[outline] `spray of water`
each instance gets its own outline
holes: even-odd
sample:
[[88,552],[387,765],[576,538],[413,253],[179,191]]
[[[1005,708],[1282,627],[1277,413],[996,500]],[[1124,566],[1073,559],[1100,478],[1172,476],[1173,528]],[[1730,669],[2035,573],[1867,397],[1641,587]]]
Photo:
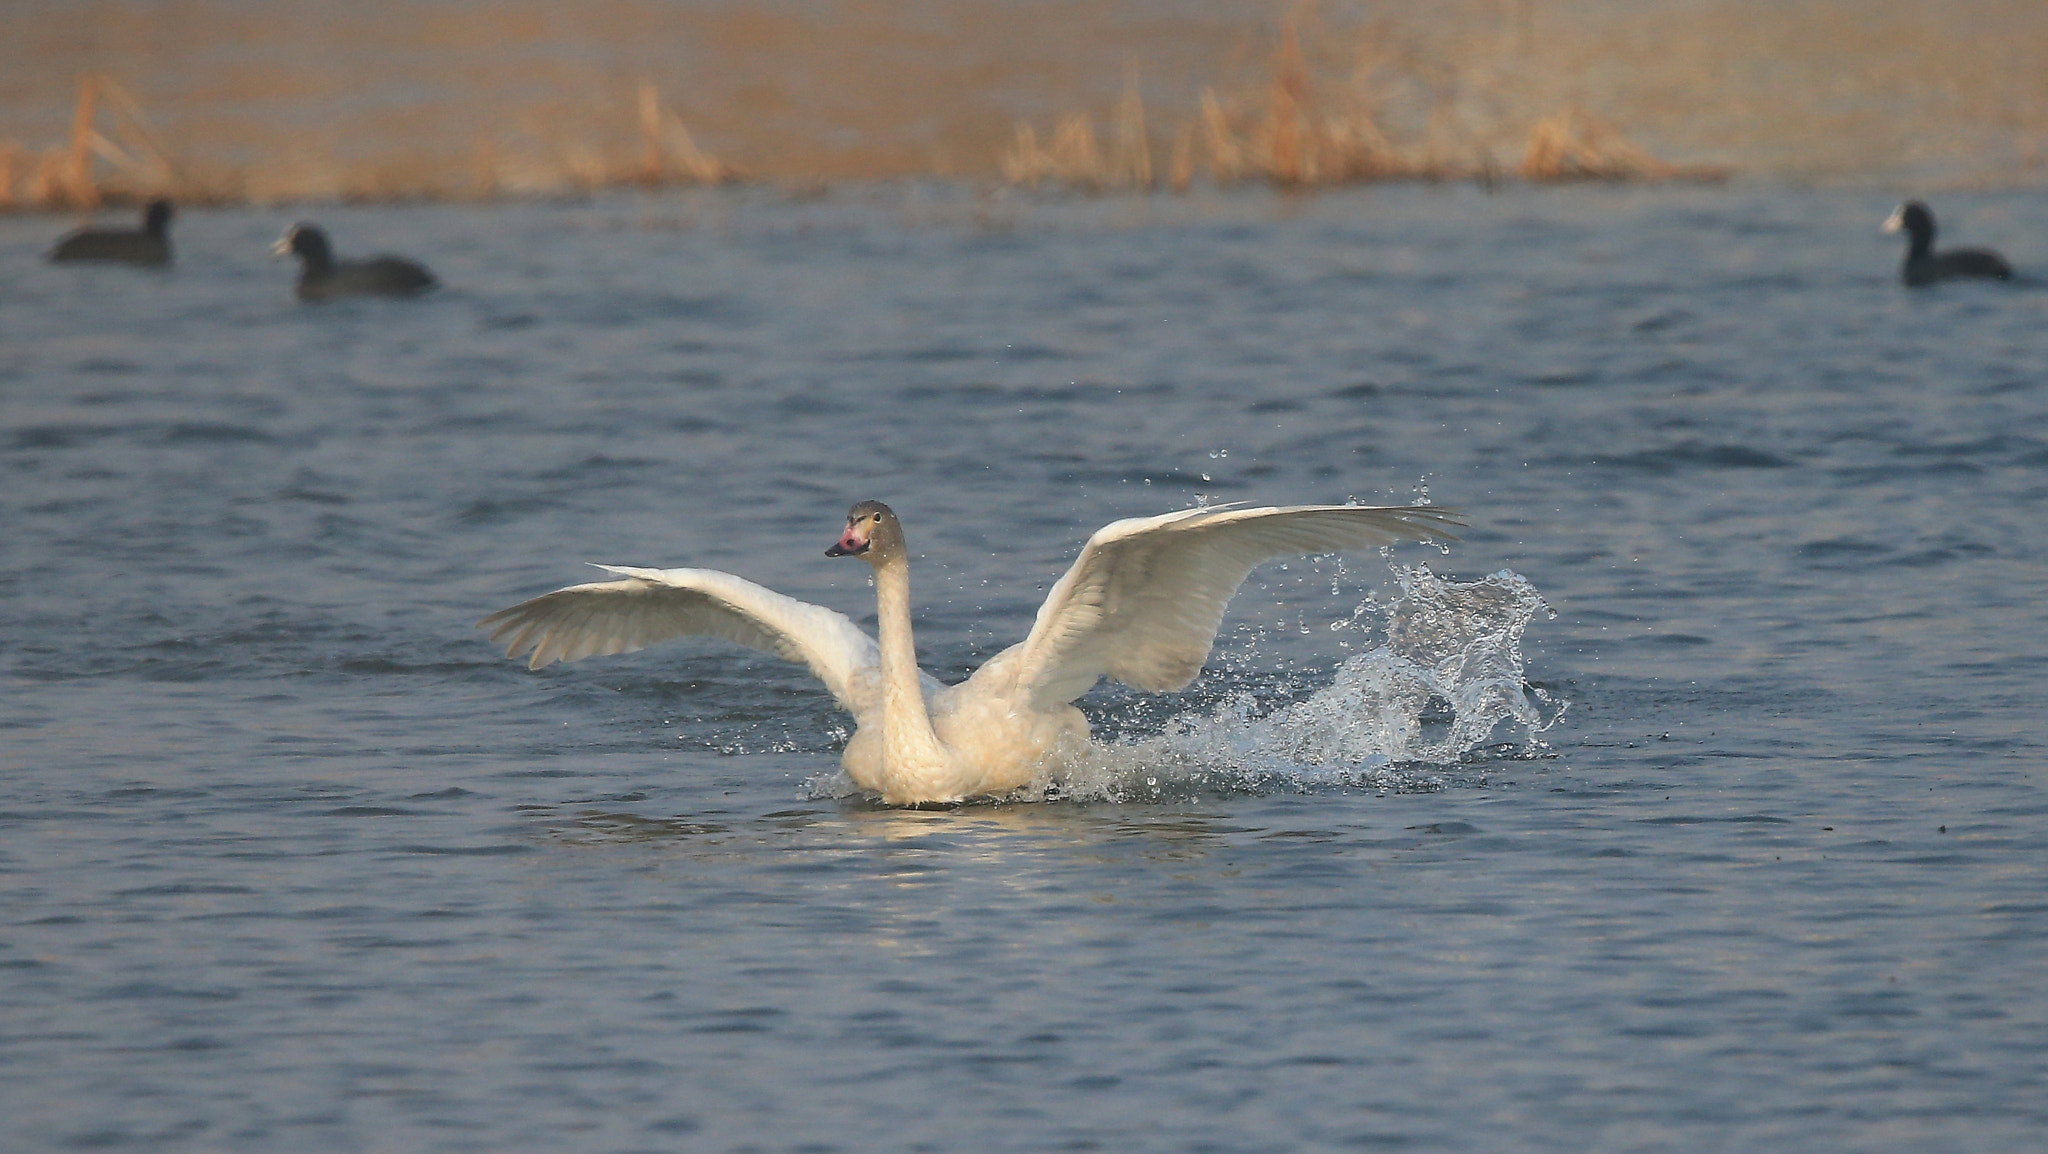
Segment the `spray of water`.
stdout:
[[1419,566],[1395,569],[1402,593],[1388,605],[1368,601],[1343,628],[1376,613],[1386,620],[1386,642],[1341,663],[1331,684],[1302,700],[1266,712],[1244,695],[1227,698],[1203,715],[1178,718],[1159,737],[1100,745],[1044,785],[1043,796],[1116,801],[1216,790],[1303,788],[1337,784],[1387,789],[1437,789],[1474,762],[1541,753],[1537,735],[1558,721],[1565,704],[1525,680],[1521,640],[1529,622],[1551,610],[1529,580],[1506,569],[1471,584],[1448,581]]

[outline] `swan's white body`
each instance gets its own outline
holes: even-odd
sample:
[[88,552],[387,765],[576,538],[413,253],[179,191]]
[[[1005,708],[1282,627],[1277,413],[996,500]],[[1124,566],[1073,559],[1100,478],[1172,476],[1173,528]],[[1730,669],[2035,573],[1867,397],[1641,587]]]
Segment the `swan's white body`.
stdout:
[[714,636],[806,664],[858,723],[841,761],[850,779],[890,804],[948,802],[1018,790],[1087,746],[1090,727],[1072,703],[1104,676],[1147,690],[1177,690],[1192,681],[1210,652],[1226,603],[1256,564],[1280,556],[1372,548],[1402,540],[1451,539],[1452,511],[1433,507],[1298,506],[1257,508],[1209,507],[1114,522],[1095,533],[1048,595],[1026,640],[999,653],[962,683],[945,687],[917,668],[911,622],[907,553],[894,514],[875,501],[856,505],[834,555],[859,554],[874,567],[878,604],[879,644],[837,611],[795,600],[728,573],[693,569],[661,570],[600,566],[621,579],[564,588],[493,614],[478,623],[515,658],[530,651],[529,666],[635,650],[687,634]]

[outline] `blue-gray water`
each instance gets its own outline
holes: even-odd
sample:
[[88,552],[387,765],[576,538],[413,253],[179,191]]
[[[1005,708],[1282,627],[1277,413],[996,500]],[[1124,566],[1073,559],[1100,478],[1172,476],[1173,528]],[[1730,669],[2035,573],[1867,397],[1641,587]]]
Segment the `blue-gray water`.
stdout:
[[[294,212],[187,211],[169,273],[44,266],[53,219],[0,223],[0,1148],[178,1151],[1102,1150],[2000,1151],[2037,1148],[2048,1121],[2048,810],[2040,704],[2048,663],[2048,289],[1898,286],[1884,194],[1769,190],[1383,189],[1316,197],[1036,202],[906,185],[793,201],[763,190],[577,204],[319,211],[343,254],[391,249],[425,259],[449,287],[421,301],[299,306],[265,249]],[[1409,502],[1423,490],[1473,523],[1457,546],[1267,566],[1242,590],[1205,678],[1163,699],[1103,687],[1083,703],[1113,742],[1176,742],[1109,789],[1064,801],[898,813],[832,789],[843,720],[801,669],[704,642],[526,672],[470,627],[485,612],[589,575],[582,561],[720,567],[871,620],[866,567],[822,556],[854,499],[889,500],[910,528],[923,656],[949,680],[1024,633],[1043,590],[1101,523],[1207,500]],[[1383,640],[1398,573],[1420,563],[1456,585],[1509,569],[1548,600],[1519,641],[1528,679],[1565,712],[1539,735],[1507,724],[1456,764],[1287,764],[1273,719]],[[2048,199],[1975,193],[1936,199],[1946,234],[2048,273]]]

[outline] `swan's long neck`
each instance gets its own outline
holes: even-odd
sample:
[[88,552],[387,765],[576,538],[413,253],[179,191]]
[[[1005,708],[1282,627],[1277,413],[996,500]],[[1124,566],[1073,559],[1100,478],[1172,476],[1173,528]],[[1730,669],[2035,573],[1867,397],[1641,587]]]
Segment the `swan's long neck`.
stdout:
[[920,769],[944,765],[947,760],[944,749],[933,731],[919,673],[913,633],[907,557],[899,554],[886,558],[874,568],[878,605],[879,642],[884,698],[882,726],[886,763],[893,769]]

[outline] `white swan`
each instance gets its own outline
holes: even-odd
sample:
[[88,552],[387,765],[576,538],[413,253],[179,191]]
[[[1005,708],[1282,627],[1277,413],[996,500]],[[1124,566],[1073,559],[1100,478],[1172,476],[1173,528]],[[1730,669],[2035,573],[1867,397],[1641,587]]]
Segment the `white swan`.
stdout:
[[630,651],[687,634],[714,636],[806,664],[858,723],[841,761],[851,781],[893,805],[952,802],[1016,790],[1087,746],[1090,727],[1072,703],[1104,675],[1146,691],[1176,690],[1190,683],[1208,657],[1227,602],[1255,565],[1278,556],[1371,548],[1401,540],[1454,539],[1455,511],[1434,507],[1303,506],[1248,508],[1213,506],[1115,522],[1096,532],[1048,595],[1026,640],[999,653],[962,683],[945,687],[918,669],[913,640],[907,552],[899,520],[885,504],[867,500],[853,507],[831,556],[859,555],[873,567],[878,604],[879,646],[845,616],[720,571],[597,566],[622,578],[564,588],[492,614],[478,623],[515,658],[531,651],[529,666]]

